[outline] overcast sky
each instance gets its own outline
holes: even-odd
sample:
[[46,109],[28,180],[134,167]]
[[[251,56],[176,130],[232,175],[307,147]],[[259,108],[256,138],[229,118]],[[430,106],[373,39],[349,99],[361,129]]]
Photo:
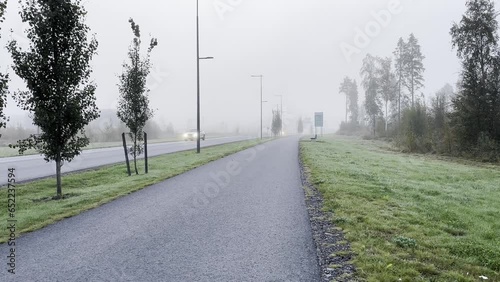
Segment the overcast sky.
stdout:
[[[359,79],[360,63],[367,53],[378,56],[391,56],[400,37],[406,38],[413,32],[421,44],[425,60],[425,95],[430,96],[447,83],[455,85],[461,67],[452,46],[449,31],[454,21],[459,21],[465,9],[465,0],[221,0],[200,0],[200,56],[214,56],[214,60],[201,61],[202,125],[208,127],[225,122],[230,129],[238,126],[252,128],[257,132],[260,114],[260,84],[258,79],[250,78],[252,74],[264,74],[264,115],[266,123],[270,123],[271,109],[281,102],[277,95],[283,95],[283,106],[287,119],[296,120],[299,116],[310,117],[317,111],[325,112],[325,127],[333,131],[345,115],[345,97],[338,92],[340,81],[347,75]],[[99,41],[98,55],[93,60],[93,77],[98,85],[97,94],[98,105],[101,109],[114,108],[119,94],[116,86],[132,35],[128,20],[131,16],[140,26],[146,50],[150,34],[158,39],[159,45],[153,52],[152,60],[154,67],[149,83],[152,106],[157,109],[156,119],[167,123],[172,121],[178,131],[195,126],[196,110],[196,29],[195,21],[196,0],[85,0],[88,12],[87,23]],[[7,18],[2,27],[1,45],[6,45],[12,28],[15,39],[23,40],[23,26],[18,15],[18,0],[8,0]],[[8,52],[3,47],[0,51],[0,67],[4,70],[11,61]],[[11,101],[6,112],[11,115],[20,113],[15,104]],[[22,89],[23,83],[14,77],[10,90]],[[369,30],[369,41],[360,39],[359,30]],[[346,53],[346,47],[355,53]]]

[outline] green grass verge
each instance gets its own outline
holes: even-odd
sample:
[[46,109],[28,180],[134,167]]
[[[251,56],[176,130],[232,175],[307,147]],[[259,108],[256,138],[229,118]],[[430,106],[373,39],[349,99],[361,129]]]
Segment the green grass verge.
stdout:
[[324,209],[334,212],[333,221],[344,230],[356,256],[353,262],[361,279],[369,281],[482,281],[480,276],[486,276],[491,281],[500,281],[500,166],[456,162],[452,160],[440,160],[433,156],[407,155],[388,151],[385,145],[375,141],[366,141],[344,137],[328,137],[317,142],[301,141],[301,157],[311,178],[311,182],[318,187],[324,198]]
[[[93,142],[86,146],[83,150],[97,149],[115,147],[121,147],[123,142]],[[15,157],[19,156],[19,150],[10,148],[4,142],[0,147],[0,158],[9,157]],[[173,142],[180,142],[184,141],[181,135],[176,137],[165,138],[148,140],[148,144],[166,143]],[[228,135],[218,134],[212,134],[206,138],[210,139],[228,137]],[[38,153],[35,149],[30,149],[25,151],[23,155],[37,155]],[[127,145],[130,146],[130,141],[127,136]]]
[[[17,233],[20,234],[36,230],[63,219],[102,205],[122,196],[126,195],[216,160],[254,146],[262,142],[256,140],[252,140],[204,148],[199,155],[192,151],[179,152],[149,159],[149,174],[134,175],[127,178],[126,165],[115,165],[95,170],[72,174],[63,176],[63,193],[70,196],[63,200],[51,200],[56,193],[55,179],[48,179],[17,185],[16,190],[16,201],[17,209],[15,214],[17,222]],[[0,243],[6,242],[8,234],[7,228],[0,228]],[[0,222],[7,223],[7,209],[6,204],[0,214]],[[0,199],[7,201],[7,191],[4,186],[0,191]],[[139,172],[144,172],[144,164],[141,160],[138,164]]]

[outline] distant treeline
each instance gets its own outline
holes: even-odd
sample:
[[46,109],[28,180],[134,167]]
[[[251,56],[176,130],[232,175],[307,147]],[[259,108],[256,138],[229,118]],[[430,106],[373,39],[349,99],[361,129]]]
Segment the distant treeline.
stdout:
[[[125,125],[116,119],[114,118],[106,118],[102,117],[85,126],[85,133],[91,143],[100,142],[117,142],[121,141],[121,134],[128,131]],[[14,126],[7,126],[6,128],[0,129],[0,133],[2,136],[0,145],[6,145],[29,137],[30,135],[38,133],[37,129],[32,127],[28,128],[20,125]],[[148,133],[148,138],[153,139],[172,138],[177,136],[177,134],[172,123],[162,127],[159,123],[153,120],[149,120],[146,124],[144,131]]]
[[420,46],[416,37],[412,33],[406,41],[400,38],[392,57],[380,58],[369,54],[365,57],[360,73],[362,77],[361,84],[365,91],[365,102],[359,107],[357,82],[349,77],[345,78],[340,87],[340,92],[346,95],[346,121],[341,123],[340,134],[361,134],[377,138],[388,138],[405,151],[412,152],[435,153],[477,158],[486,161],[498,161],[500,157],[500,52],[497,16],[493,0],[471,0],[466,2],[467,10],[460,23],[454,23],[450,31],[453,46],[462,65],[462,70],[455,90],[448,84],[434,94],[430,101],[426,101],[423,93],[419,91],[424,85],[423,73],[425,70]]

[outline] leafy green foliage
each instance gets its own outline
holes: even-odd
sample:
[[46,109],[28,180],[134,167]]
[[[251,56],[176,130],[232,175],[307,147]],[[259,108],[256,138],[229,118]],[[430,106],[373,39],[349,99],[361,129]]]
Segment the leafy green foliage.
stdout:
[[403,91],[403,86],[408,89],[411,99],[411,106],[415,106],[415,92],[422,88],[424,80],[423,75],[425,69],[423,65],[423,59],[425,59],[421,51],[421,47],[418,42],[418,40],[412,32],[406,42],[403,38],[399,39],[397,46],[393,54],[395,58],[395,80],[397,92],[396,100],[398,116],[398,123],[401,124],[402,111],[406,108],[408,103],[407,100],[408,98]]
[[[4,74],[0,73],[0,128],[5,127],[8,120],[3,111],[6,105],[7,100],[8,84],[9,79],[7,74]],[[0,24],[4,21],[4,13],[7,6],[7,0],[3,0],[5,1],[0,1]],[[1,30],[1,26],[0,25],[0,30]],[[0,33],[0,37],[1,39],[1,35]]]
[[363,61],[363,65],[361,69],[360,73],[362,77],[362,84],[365,90],[365,106],[366,112],[373,126],[373,135],[375,136],[377,118],[381,112],[381,103],[379,93],[379,82],[377,76],[377,59],[371,55],[367,54]]
[[424,78],[423,77],[423,73],[425,69],[423,65],[423,60],[425,57],[421,52],[421,47],[418,42],[418,40],[412,32],[409,37],[408,41],[405,45],[404,54],[405,66],[406,66],[404,71],[405,77],[404,83],[410,92],[411,96],[411,104],[413,108],[415,105],[415,92],[419,89],[423,87]]
[[339,91],[340,93],[344,93],[346,96],[346,118],[345,122],[348,123],[348,116],[350,112],[350,122],[354,124],[358,123],[359,110],[358,105],[358,100],[359,96],[357,84],[356,80],[352,79],[346,76],[340,86]]
[[[412,33],[406,41],[401,37],[394,52],[395,73],[392,72],[391,58],[379,58],[368,54],[365,58],[361,69],[362,83],[365,90],[365,115],[369,118],[374,138],[382,136],[391,138],[396,137],[396,143],[407,151],[415,152],[449,154],[475,158],[485,161],[495,162],[500,159],[500,52],[497,16],[494,0],[467,0],[466,5],[467,10],[459,23],[454,23],[451,29],[452,44],[462,62],[462,70],[456,93],[448,84],[433,97],[427,106],[424,93],[416,94],[423,86],[424,58],[418,40]],[[339,133],[343,134],[354,132],[347,123],[342,123]],[[345,78],[340,91],[345,91],[349,79]],[[385,107],[385,114],[382,118],[382,102]],[[380,126],[385,120],[385,130]],[[409,92],[409,96],[405,94],[405,90]],[[397,116],[397,127],[395,122]]]
[[403,87],[405,76],[405,71],[407,63],[405,56],[406,44],[403,38],[400,38],[397,44],[397,47],[393,53],[395,58],[395,68],[397,83],[397,88],[398,94],[397,98],[398,112],[398,124],[402,123],[401,122],[401,118],[402,100],[405,96],[403,92]]
[[387,133],[388,130],[389,110],[388,108],[390,103],[394,101],[396,97],[396,88],[397,84],[396,77],[392,70],[392,59],[388,57],[386,58],[377,58],[378,62],[377,75],[379,86],[378,90],[379,94],[382,99],[384,103],[385,117],[385,132]]
[[141,45],[141,38],[139,25],[134,22],[133,19],[129,19],[134,37],[132,44],[129,49],[128,56],[131,62],[123,64],[123,72],[119,77],[119,87],[120,97],[117,114],[118,118],[130,129],[129,135],[133,143],[132,149],[130,153],[134,159],[135,171],[138,175],[137,162],[137,156],[143,152],[143,148],[140,142],[144,140],[144,134],[143,130],[148,120],[153,117],[154,113],[149,106],[149,99],[147,94],[149,90],[146,85],[146,81],[151,69],[150,54],[152,50],[156,47],[158,43],[156,38],[152,38],[145,57],[141,57],[140,49]]
[[3,0],[5,1],[0,1],[0,23],[3,22],[4,18],[5,8],[6,10],[7,4],[7,0]]
[[429,137],[428,124],[429,117],[428,116],[426,107],[417,101],[415,107],[407,109],[403,112],[403,116],[401,129],[400,140],[400,146],[404,147],[407,151],[412,152],[427,152],[431,150],[431,145]]
[[453,139],[450,124],[449,114],[450,112],[450,103],[451,99],[454,94],[453,86],[447,84],[435,94],[437,95],[431,99],[431,103],[429,111],[429,126],[433,147],[433,151],[439,153],[451,153],[453,149],[452,147]]
[[282,130],[282,120],[280,111],[278,110],[274,111],[273,109],[273,117],[271,130],[274,136],[278,136],[281,134]]
[[91,68],[90,61],[96,52],[98,44],[94,36],[88,41],[89,27],[84,23],[86,12],[82,5],[80,0],[68,1],[51,0],[41,1],[33,1],[27,0],[21,3],[21,10],[20,14],[23,21],[28,23],[29,27],[26,31],[26,35],[30,41],[30,45],[27,50],[22,50],[14,39],[8,43],[8,49],[12,56],[14,64],[13,68],[16,74],[25,81],[28,90],[16,92],[13,97],[22,109],[32,113],[34,125],[40,127],[41,135],[33,135],[27,139],[18,141],[17,146],[21,155],[26,149],[34,148],[44,155],[47,161],[52,160],[56,161],[57,183],[57,195],[62,197],[60,170],[64,161],[71,161],[89,143],[84,134],[84,128],[91,121],[99,117],[95,95],[96,85],[90,81]]
[[456,48],[458,57],[462,60],[462,69],[460,87],[456,97],[452,101],[454,110],[451,116],[453,125],[457,133],[461,148],[464,149],[476,146],[481,138],[485,136],[500,143],[500,58],[498,42],[498,23],[496,19],[497,15],[493,1],[487,0],[470,0],[466,2],[467,10],[459,23],[455,23],[451,29],[453,47]]
[[397,236],[393,238],[393,242],[397,245],[402,248],[415,248],[417,247],[417,243],[416,240],[402,236]]

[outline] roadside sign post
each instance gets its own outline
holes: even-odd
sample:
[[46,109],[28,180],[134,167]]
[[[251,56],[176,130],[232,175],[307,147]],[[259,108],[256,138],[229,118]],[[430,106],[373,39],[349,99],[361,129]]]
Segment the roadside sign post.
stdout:
[[315,115],[315,134],[317,137],[317,128],[319,127],[321,130],[321,137],[323,134],[323,127],[324,125],[323,112],[316,112]]

